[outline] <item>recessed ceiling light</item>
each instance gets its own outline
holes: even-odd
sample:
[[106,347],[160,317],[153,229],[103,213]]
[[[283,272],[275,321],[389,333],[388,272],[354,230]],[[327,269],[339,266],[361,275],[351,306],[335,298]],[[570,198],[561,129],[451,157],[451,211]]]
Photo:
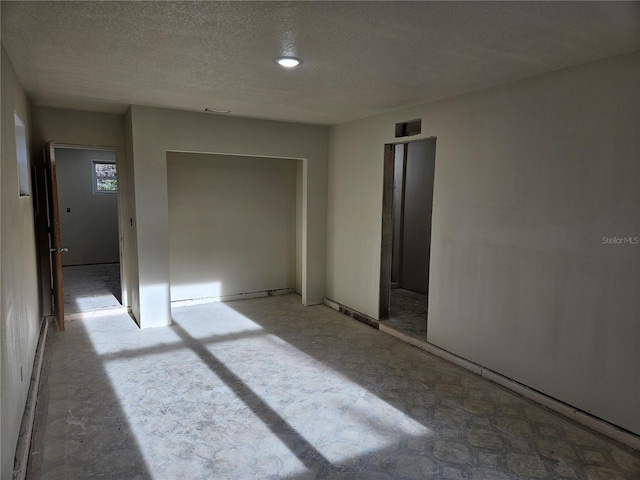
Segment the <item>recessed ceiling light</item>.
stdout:
[[275,60],[276,62],[277,63],[283,67],[288,68],[293,68],[301,64],[302,62],[301,60],[295,57],[290,57],[286,56],[284,57],[280,57]]
[[230,110],[221,109],[211,108],[205,108],[204,111],[209,113],[222,114],[226,114],[230,113]]

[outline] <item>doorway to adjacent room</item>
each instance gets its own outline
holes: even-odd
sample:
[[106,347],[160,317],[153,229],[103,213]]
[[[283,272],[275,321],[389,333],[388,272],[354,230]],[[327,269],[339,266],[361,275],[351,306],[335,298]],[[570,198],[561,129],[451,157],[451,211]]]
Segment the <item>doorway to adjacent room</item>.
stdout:
[[61,240],[65,250],[62,259],[65,318],[69,319],[109,313],[126,313],[126,308],[122,306],[122,292],[120,268],[119,215],[118,182],[115,150],[60,146],[56,145],[55,151],[57,168],[58,200],[60,221]]
[[380,283],[380,318],[386,327],[398,331],[404,335],[426,342],[432,214],[436,139],[430,139],[386,145],[384,177],[381,278]]

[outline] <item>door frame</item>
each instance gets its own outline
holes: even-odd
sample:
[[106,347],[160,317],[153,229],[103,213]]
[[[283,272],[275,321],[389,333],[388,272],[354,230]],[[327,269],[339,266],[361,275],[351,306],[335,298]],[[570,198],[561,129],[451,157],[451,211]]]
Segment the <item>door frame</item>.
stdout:
[[44,183],[46,195],[46,230],[50,275],[51,315],[55,318],[60,332],[65,330],[62,264],[62,254],[64,250],[61,245],[60,220],[58,202],[57,179],[55,153],[55,144],[52,140],[43,144]]
[[[413,140],[388,143],[384,145],[383,185],[382,206],[381,247],[379,294],[379,320],[385,320],[389,318],[391,285],[391,278],[393,255],[393,203],[394,181],[395,145],[405,145],[405,161],[409,144],[413,143],[437,140],[437,136],[431,136]],[[435,173],[434,175],[434,186],[435,184]]]
[[[128,201],[128,175],[126,159],[121,148],[110,146],[62,143],[53,142],[54,148],[61,148],[95,150],[107,150],[116,152],[116,163],[118,171],[118,226],[122,305],[129,310],[131,306],[132,297],[131,286],[132,276],[131,278],[130,252],[133,240],[133,232],[128,228],[130,223],[133,227],[133,219],[129,217],[130,207]],[[48,208],[45,161],[43,148],[49,143],[44,141],[39,150],[39,154],[34,157],[38,159],[34,164],[36,193],[34,197],[36,216],[36,235],[38,239],[40,289],[42,301],[43,315],[48,316],[53,315],[53,310],[51,284],[52,267],[49,260],[47,213]]]

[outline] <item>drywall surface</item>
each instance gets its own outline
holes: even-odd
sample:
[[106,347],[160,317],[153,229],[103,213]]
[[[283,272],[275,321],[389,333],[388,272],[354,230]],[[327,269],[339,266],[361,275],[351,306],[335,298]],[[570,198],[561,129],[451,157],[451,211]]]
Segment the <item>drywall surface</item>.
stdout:
[[[333,127],[330,136],[328,203],[327,295],[333,300],[377,318],[384,143],[394,142],[394,123],[422,117],[422,138],[437,136],[429,295],[428,340],[434,344],[635,433],[640,433],[640,255],[640,246],[633,240],[640,235],[640,88],[640,54],[636,52],[527,79],[486,90]],[[630,239],[616,244],[612,237]]]
[[11,478],[17,441],[30,381],[41,319],[38,289],[38,280],[34,223],[34,211],[32,197],[19,195],[14,122],[14,111],[24,121],[29,142],[31,123],[27,99],[8,56],[2,46],[1,61],[1,163],[0,167],[1,225],[0,260],[1,265],[0,292],[0,398],[1,411],[0,418],[1,452],[0,478]]
[[402,288],[425,295],[428,293],[429,257],[431,230],[431,219],[433,188],[435,151],[435,140],[419,142],[414,142],[407,145],[407,156],[404,195],[403,241],[402,246],[402,273],[400,281]]
[[39,143],[52,140],[57,144],[61,144],[100,147],[111,147],[118,150],[117,154],[121,154],[125,146],[124,129],[124,116],[122,115],[52,108],[35,105],[32,108],[34,140]]
[[115,151],[57,148],[55,152],[56,156],[58,192],[61,228],[61,244],[69,250],[63,254],[63,265],[80,265],[119,262],[118,221],[118,193],[94,193],[93,182],[93,160],[116,162]]
[[[41,143],[52,140],[59,145],[70,145],[92,147],[110,148],[115,150],[119,184],[119,233],[121,276],[123,288],[123,305],[131,307],[131,299],[135,260],[131,258],[133,254],[133,228],[129,220],[132,216],[132,195],[129,179],[130,162],[126,155],[125,128],[125,117],[120,115],[52,108],[39,106],[33,106],[31,111],[33,120],[34,158],[41,162]],[[48,288],[49,277],[47,245],[41,245],[41,263],[44,267],[41,273],[43,291]],[[45,311],[51,309],[47,304]]]
[[295,287],[296,225],[296,160],[235,156],[177,153],[169,152],[167,156],[167,170],[169,213],[169,240],[172,301],[206,297],[213,297]]
[[328,127],[260,120],[137,106],[132,106],[130,111],[134,178],[138,268],[139,276],[139,305],[132,310],[143,328],[170,324],[170,295],[169,236],[166,152],[170,151],[303,159],[302,189],[302,296],[304,304],[319,304],[324,296],[326,237],[326,174],[328,134]]

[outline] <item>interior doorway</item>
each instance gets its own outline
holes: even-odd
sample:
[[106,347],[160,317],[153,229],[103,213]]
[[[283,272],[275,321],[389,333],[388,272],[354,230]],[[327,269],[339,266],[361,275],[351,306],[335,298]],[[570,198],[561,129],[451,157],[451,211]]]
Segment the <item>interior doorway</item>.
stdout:
[[426,341],[431,237],[431,228],[434,181],[436,138],[386,145],[384,177],[382,257],[380,288],[380,318],[387,327],[422,341]]
[[122,289],[120,261],[118,181],[115,150],[64,146],[56,145],[57,183],[61,240],[65,250],[62,259],[65,318],[78,318],[111,312],[116,313],[125,313],[127,309],[122,306]]

